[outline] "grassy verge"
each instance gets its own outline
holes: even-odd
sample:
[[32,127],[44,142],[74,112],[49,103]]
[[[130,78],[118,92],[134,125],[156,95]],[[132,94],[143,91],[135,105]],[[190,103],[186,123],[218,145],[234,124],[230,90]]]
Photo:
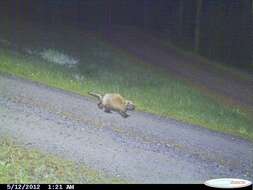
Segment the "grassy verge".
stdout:
[[227,65],[227,64],[215,61],[212,61],[205,57],[200,55],[195,52],[191,50],[184,50],[179,48],[169,41],[167,41],[156,39],[163,45],[166,49],[166,47],[174,49],[174,51],[178,53],[179,55],[184,56],[189,59],[195,60],[210,68],[217,69],[215,70],[221,74],[228,73],[231,75],[231,74],[239,79],[244,80],[252,80],[252,76],[250,76],[253,72],[253,64],[248,66],[249,67],[241,68],[237,67],[234,65]]
[[107,177],[104,175],[88,168],[82,165],[78,165],[70,161],[63,160],[56,157],[43,154],[35,150],[28,150],[21,146],[16,144],[9,140],[3,139],[0,142],[0,183],[124,183],[121,180],[114,178]]
[[[61,40],[58,44],[56,37],[54,47],[63,52],[67,52],[78,55],[80,62],[76,68],[70,68],[45,61],[38,57],[15,53],[6,49],[0,49],[0,71],[13,74],[46,84],[55,87],[75,92],[86,96],[88,91],[105,92],[118,92],[135,102],[139,110],[177,119],[185,122],[202,126],[214,130],[239,136],[248,139],[253,140],[253,136],[252,115],[244,112],[236,106],[221,104],[214,99],[207,96],[183,82],[175,79],[171,76],[157,68],[146,64],[126,53],[112,48],[94,35],[90,35],[82,33],[77,33],[73,34],[73,31],[64,30],[66,38],[63,43]],[[76,75],[81,76],[77,78]]]
[[74,77],[77,71],[68,69],[64,67],[45,62],[41,60],[31,57],[27,57],[17,54],[14,55],[10,52],[0,49],[0,71],[14,74],[55,87],[60,88],[78,93],[86,96],[88,91],[107,92],[119,92],[128,98],[133,100],[137,104],[138,110],[154,113],[159,115],[172,117],[182,121],[199,125],[212,129],[236,135],[253,140],[253,134],[252,121],[249,116],[236,107],[227,107],[216,102],[214,100],[203,95],[199,92],[187,86],[183,83],[167,76],[161,71],[156,71],[148,67],[141,64],[135,65],[127,62],[126,58],[118,57],[112,58],[122,60],[120,65],[104,66],[95,63],[82,65],[78,72],[80,72],[84,78],[81,80],[76,80]]

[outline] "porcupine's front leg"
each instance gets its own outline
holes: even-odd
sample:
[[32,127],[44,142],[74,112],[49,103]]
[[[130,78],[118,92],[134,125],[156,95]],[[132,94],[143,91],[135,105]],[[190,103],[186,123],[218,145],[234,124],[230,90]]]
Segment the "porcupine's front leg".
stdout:
[[122,117],[127,118],[129,116],[126,112],[122,111],[119,112]]

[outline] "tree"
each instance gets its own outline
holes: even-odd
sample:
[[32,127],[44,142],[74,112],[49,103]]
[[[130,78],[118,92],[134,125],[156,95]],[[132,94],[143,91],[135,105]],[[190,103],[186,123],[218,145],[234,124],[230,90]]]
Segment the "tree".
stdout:
[[179,32],[178,30],[179,34],[179,38],[181,39],[182,38],[184,26],[183,27],[184,23],[184,0],[180,0],[179,3]]
[[198,53],[199,53],[200,43],[200,34],[201,24],[201,20],[202,4],[202,0],[197,0],[196,9],[196,17],[195,24],[196,22],[195,29],[195,52]]

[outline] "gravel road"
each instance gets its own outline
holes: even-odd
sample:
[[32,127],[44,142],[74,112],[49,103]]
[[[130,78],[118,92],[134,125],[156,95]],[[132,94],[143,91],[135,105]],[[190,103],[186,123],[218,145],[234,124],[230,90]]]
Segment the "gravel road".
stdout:
[[115,113],[105,113],[97,108],[96,101],[92,98],[84,97],[57,89],[50,88],[40,84],[11,76],[0,74],[0,136],[8,135],[29,147],[57,155],[65,159],[73,160],[79,163],[83,163],[97,170],[122,178],[131,182],[144,183],[201,183],[209,178],[228,177],[233,177],[253,180],[253,143],[234,137],[215,132],[196,126],[186,124],[146,113],[136,112],[130,112],[131,116],[125,119]]

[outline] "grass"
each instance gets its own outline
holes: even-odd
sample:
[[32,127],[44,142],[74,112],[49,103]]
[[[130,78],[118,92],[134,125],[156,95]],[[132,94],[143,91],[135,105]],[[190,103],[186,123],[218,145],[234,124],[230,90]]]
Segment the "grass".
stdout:
[[162,40],[158,38],[157,40],[166,48],[167,47],[171,49],[171,48],[175,50],[175,52],[182,56],[184,56],[189,59],[193,59],[211,68],[215,69],[220,72],[220,74],[226,73],[226,72],[233,75],[235,77],[242,80],[252,80],[252,76],[250,76],[253,72],[253,64],[250,65],[244,68],[240,68],[235,66],[236,65],[228,65],[224,63],[212,60],[209,59],[203,56],[198,54],[193,50],[190,49],[186,50],[176,47],[178,46],[173,45],[173,43],[169,41]]
[[1,139],[0,144],[0,183],[40,183],[55,183],[96,183],[123,183],[123,181],[115,178],[105,176],[105,175],[96,171],[90,169],[82,165],[78,165],[73,162],[60,159],[54,156],[43,154],[35,150],[26,149],[20,145],[18,145],[7,139]]
[[[19,53],[14,53],[7,49],[0,49],[0,71],[7,73],[14,74],[28,79],[41,82],[50,86],[59,88],[74,92],[86,96],[88,91],[105,92],[118,92],[129,99],[133,100],[137,106],[138,110],[148,112],[167,117],[171,117],[181,121],[205,127],[214,130],[227,133],[247,139],[253,140],[253,115],[242,111],[238,106],[222,104],[214,99],[191,87],[184,82],[177,80],[163,71],[151,65],[146,64],[132,56],[120,50],[113,48],[94,34],[84,33],[79,33],[75,31],[65,30],[60,30],[64,32],[65,39],[63,42],[55,37],[50,39],[55,39],[53,48],[59,49],[63,52],[67,52],[73,55],[77,55],[80,62],[76,68],[69,68],[46,61],[36,56],[30,56]],[[29,36],[26,41],[23,33],[23,44],[31,44],[35,42],[34,47],[38,46],[38,36],[33,37]],[[82,76],[81,80],[76,79],[75,75]]]

